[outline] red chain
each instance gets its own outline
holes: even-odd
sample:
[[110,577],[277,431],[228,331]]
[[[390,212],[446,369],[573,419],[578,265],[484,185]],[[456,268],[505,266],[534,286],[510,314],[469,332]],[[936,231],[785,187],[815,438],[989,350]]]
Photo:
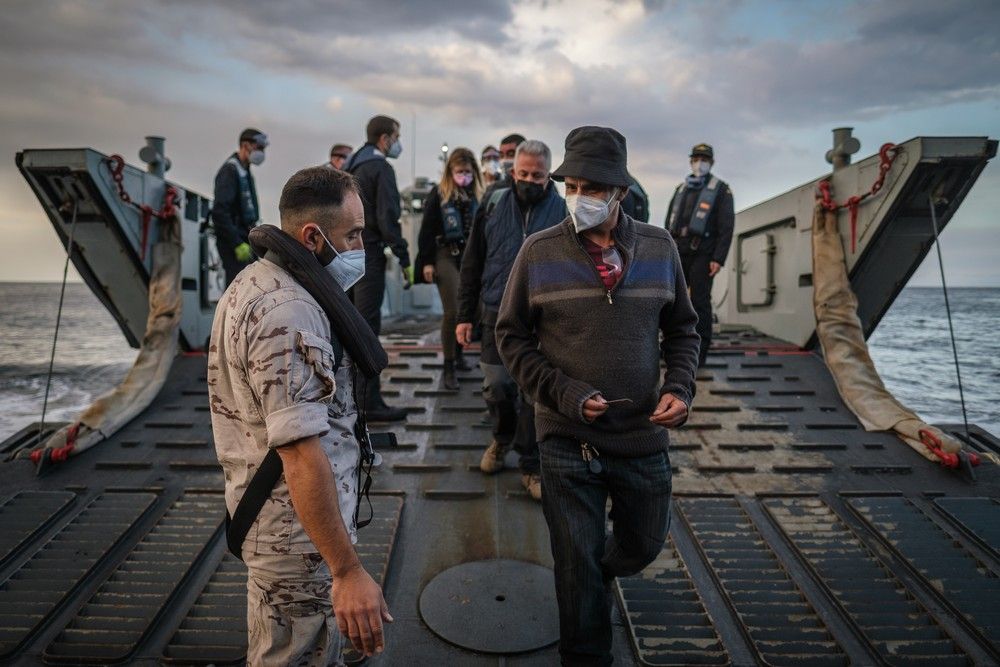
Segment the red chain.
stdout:
[[76,422],[67,430],[66,439],[66,444],[62,447],[49,450],[42,449],[37,449],[31,452],[30,459],[36,465],[40,462],[45,452],[49,451],[49,461],[59,463],[66,461],[75,448],[76,443],[82,423]]
[[135,204],[130,196],[126,191],[123,184],[125,162],[122,156],[115,154],[108,157],[109,169],[120,199],[126,204],[133,205],[140,211],[142,218],[142,234],[140,252],[141,260],[145,260],[150,223],[153,217],[162,220],[166,220],[176,215],[176,207],[175,202],[178,192],[174,186],[168,185],[165,192],[164,201],[160,210],[156,211],[147,204]]
[[835,211],[846,207],[850,213],[851,239],[851,252],[854,253],[856,248],[856,234],[858,210],[861,203],[881,190],[884,184],[887,175],[900,151],[894,143],[884,143],[879,150],[879,175],[868,192],[853,196],[841,203],[835,202],[832,197],[830,181],[826,180],[820,182],[818,186],[820,193],[821,204],[826,210]]
[[[939,438],[929,430],[924,429],[920,429],[918,434],[922,442],[932,454],[936,456],[942,465],[949,468],[958,468],[960,463],[958,454],[943,452],[943,444]],[[969,461],[972,466],[976,466],[980,465],[980,458],[975,452],[967,452]]]

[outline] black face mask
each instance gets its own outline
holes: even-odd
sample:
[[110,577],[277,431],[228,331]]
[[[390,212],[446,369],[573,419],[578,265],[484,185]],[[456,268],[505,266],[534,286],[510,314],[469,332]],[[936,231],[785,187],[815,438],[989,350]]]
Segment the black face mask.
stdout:
[[533,205],[542,200],[545,195],[546,186],[529,181],[515,181],[516,194],[521,201],[529,205]]

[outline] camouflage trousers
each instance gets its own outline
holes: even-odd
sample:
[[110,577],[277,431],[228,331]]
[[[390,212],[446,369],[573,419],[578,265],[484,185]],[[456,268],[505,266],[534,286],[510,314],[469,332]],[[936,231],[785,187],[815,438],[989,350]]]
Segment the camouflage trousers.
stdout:
[[343,643],[333,612],[331,598],[331,576],[327,565],[318,553],[254,554],[248,549],[243,552],[248,569],[247,602],[248,643],[247,664],[253,667],[288,665],[315,667],[344,665],[341,655]]

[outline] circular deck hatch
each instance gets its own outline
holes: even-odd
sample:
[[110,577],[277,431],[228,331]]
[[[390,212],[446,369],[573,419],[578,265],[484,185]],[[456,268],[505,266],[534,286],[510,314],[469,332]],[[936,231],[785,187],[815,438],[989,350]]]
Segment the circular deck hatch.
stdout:
[[419,608],[422,619],[432,631],[443,639],[460,647],[480,652],[504,654],[531,651],[551,645],[557,641],[559,632],[553,573],[549,568],[521,561],[497,559],[464,563],[441,572],[425,586],[419,600]]

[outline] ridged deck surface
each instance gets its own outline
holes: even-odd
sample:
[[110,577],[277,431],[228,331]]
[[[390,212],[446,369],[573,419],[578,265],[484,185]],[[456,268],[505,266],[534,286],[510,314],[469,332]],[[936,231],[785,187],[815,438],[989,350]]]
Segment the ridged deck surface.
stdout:
[[[929,463],[891,436],[865,433],[843,405],[820,359],[748,332],[720,337],[701,377],[690,423],[673,435],[674,513],[670,539],[658,559],[640,575],[620,582],[615,641],[616,664],[921,665],[999,664],[1000,656],[1000,479],[995,465],[983,464],[975,484]],[[214,456],[202,357],[180,357],[157,403],[115,437],[39,478],[25,461],[0,465],[0,662],[78,664],[222,664],[242,661],[245,648],[245,583],[243,565],[224,552],[222,478]],[[374,486],[375,522],[361,532],[359,551],[368,569],[382,582],[396,622],[388,628],[388,651],[371,665],[543,665],[557,662],[555,647],[517,656],[485,656],[449,645],[428,630],[417,612],[420,591],[431,578],[451,566],[478,559],[509,558],[552,566],[542,509],[524,493],[512,454],[508,471],[487,479],[476,466],[490,436],[480,395],[480,372],[463,373],[458,393],[440,390],[440,353],[420,336],[387,336],[392,364],[384,382],[387,398],[411,411],[407,424],[396,429],[400,447],[386,452]],[[972,445],[988,452],[998,443],[979,433]]]

